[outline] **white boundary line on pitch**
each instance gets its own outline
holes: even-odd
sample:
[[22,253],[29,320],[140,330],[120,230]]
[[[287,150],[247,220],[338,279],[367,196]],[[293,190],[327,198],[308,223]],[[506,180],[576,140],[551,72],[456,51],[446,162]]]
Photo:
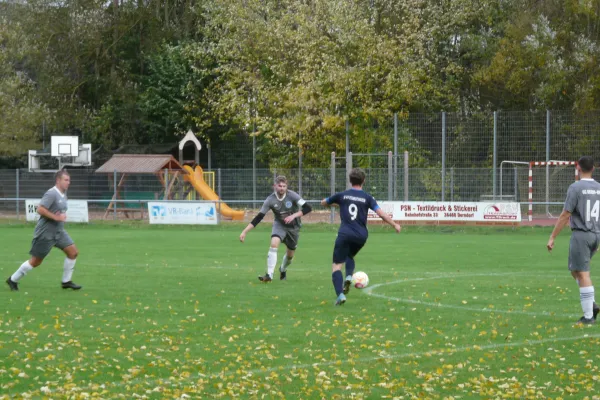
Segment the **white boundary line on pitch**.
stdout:
[[[507,343],[496,343],[484,345],[478,345],[476,344],[448,349],[434,349],[426,351],[389,354],[345,360],[338,360],[312,363],[292,364],[269,368],[257,368],[246,371],[239,375],[238,378],[245,379],[250,378],[256,375],[261,375],[273,372],[292,371],[292,370],[314,368],[326,367],[342,363],[346,365],[374,362],[382,360],[397,360],[407,358],[416,358],[440,356],[449,357],[459,353],[471,351],[475,352],[503,348],[516,348],[526,346],[542,345],[548,343],[553,343],[589,339],[600,338],[600,333],[594,334],[586,334],[578,336],[563,337]],[[197,373],[196,378],[209,379],[220,379],[237,375],[237,371],[227,371],[229,372],[206,374]],[[150,383],[150,385],[162,384],[166,382],[171,386],[182,385],[194,387],[195,385],[189,381],[172,381],[168,378],[158,378]],[[147,379],[136,378],[126,382],[115,382],[112,388],[121,388],[130,385],[135,385],[142,381],[149,383]]]
[[462,306],[431,302],[419,300],[401,298],[374,293],[373,290],[385,286],[394,284],[428,280],[441,279],[464,278],[483,276],[496,276],[533,275],[537,272],[523,272],[514,273],[478,274],[456,275],[441,275],[423,278],[418,278],[398,280],[374,285],[365,289],[365,293],[370,296],[398,302],[441,308],[447,308],[468,311],[493,313],[514,314],[537,316],[577,317],[577,314],[562,314],[547,312],[532,312],[516,310],[508,310],[484,308],[479,308],[467,306]]
[[[441,349],[417,352],[403,353],[353,359],[345,360],[339,360],[315,363],[292,365],[263,369],[254,369],[247,372],[243,377],[250,377],[255,374],[260,374],[294,369],[327,366],[335,365],[339,362],[344,362],[346,365],[356,363],[372,362],[380,360],[395,360],[404,358],[430,356],[451,356],[457,353],[469,351],[483,351],[493,349],[511,347],[520,347],[530,345],[538,345],[548,343],[579,340],[589,338],[600,338],[600,333],[588,334],[577,336],[535,340],[510,343],[497,343],[485,345],[473,345],[454,348],[446,350]],[[228,373],[226,374],[221,374],[199,375],[202,377],[208,377],[211,379],[227,376],[234,375],[234,373]]]

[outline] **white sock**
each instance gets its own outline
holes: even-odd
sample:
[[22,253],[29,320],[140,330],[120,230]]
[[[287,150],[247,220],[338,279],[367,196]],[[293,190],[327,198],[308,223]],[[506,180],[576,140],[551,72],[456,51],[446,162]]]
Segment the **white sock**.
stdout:
[[277,262],[277,253],[278,249],[276,248],[270,248],[268,254],[267,260],[267,264],[268,272],[267,270],[268,275],[272,278]]
[[23,277],[30,271],[34,268],[33,267],[29,262],[30,261],[25,261],[11,277],[10,279],[14,282],[17,282]]
[[63,273],[62,282],[65,283],[71,281],[74,268],[76,261],[76,259],[69,259],[67,256],[64,261]]
[[593,285],[588,287],[580,287],[580,299],[583,312],[585,318],[589,319],[593,317],[593,313],[594,295],[594,289]]
[[287,271],[288,266],[292,263],[294,257],[288,258],[287,252],[286,251],[282,260],[282,263],[280,267],[280,271],[283,272]]

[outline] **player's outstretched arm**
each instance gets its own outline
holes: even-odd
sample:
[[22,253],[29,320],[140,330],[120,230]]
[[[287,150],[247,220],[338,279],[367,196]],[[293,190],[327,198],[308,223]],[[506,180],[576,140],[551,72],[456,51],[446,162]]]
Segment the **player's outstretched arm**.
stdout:
[[398,234],[401,230],[401,226],[397,223],[393,221],[391,217],[384,212],[381,208],[379,208],[375,211],[380,218],[391,226],[395,229]]
[[325,207],[338,207],[340,206],[336,203],[331,203],[331,204],[327,202],[327,199],[323,199],[320,204]]
[[240,235],[239,240],[243,243],[247,234],[250,230],[254,228],[254,224],[253,226],[250,222],[242,232]]
[[559,235],[562,230],[568,223],[571,216],[571,213],[565,210],[563,210],[558,219],[551,234],[547,244],[547,248],[550,253],[554,246],[555,238]]
[[257,225],[261,222],[265,215],[264,213],[260,212],[254,217],[254,218],[246,227],[242,232],[239,238],[241,242],[244,242],[247,233],[251,230]]

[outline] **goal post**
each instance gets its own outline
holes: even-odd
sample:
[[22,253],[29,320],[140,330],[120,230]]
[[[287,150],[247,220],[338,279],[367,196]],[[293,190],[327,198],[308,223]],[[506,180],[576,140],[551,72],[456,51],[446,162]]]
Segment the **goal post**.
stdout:
[[[548,161],[546,162],[529,162],[528,187],[528,220],[531,221],[533,220],[533,168],[545,166],[548,171],[548,167],[555,166],[574,166],[574,176],[575,180],[579,180],[579,176],[577,168],[577,161]],[[546,201],[548,201],[549,194],[549,187],[550,185],[548,177],[548,172],[546,175]]]
[[[545,216],[551,218],[556,218],[550,211],[551,207],[556,209],[559,205],[562,207],[567,188],[573,181],[573,177],[577,180],[579,176],[578,174],[576,161],[562,161],[558,160],[542,161],[518,161],[506,160],[501,162],[500,167],[500,191],[500,200],[511,196],[507,195],[503,195],[504,179],[503,175],[505,171],[506,166],[511,166],[514,170],[514,200],[524,205],[525,201],[524,197],[525,190],[524,181],[526,171],[527,175],[527,188],[528,220],[532,222],[533,216],[534,206],[545,206]],[[574,172],[571,172],[571,167],[573,167]],[[523,196],[519,196],[521,192]]]

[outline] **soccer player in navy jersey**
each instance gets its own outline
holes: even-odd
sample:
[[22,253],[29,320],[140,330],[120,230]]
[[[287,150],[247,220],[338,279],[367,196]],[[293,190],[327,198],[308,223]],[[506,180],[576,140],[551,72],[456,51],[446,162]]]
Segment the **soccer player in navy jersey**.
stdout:
[[[365,172],[359,168],[353,168],[349,174],[349,178],[352,188],[343,192],[337,193],[321,201],[321,205],[325,206],[338,205],[340,209],[341,223],[335,243],[333,254],[332,279],[337,298],[334,305],[343,305],[346,300],[345,294],[349,292],[352,278],[355,268],[354,258],[366,243],[368,237],[367,222],[367,217],[369,209],[373,210],[384,221],[395,228],[398,234],[401,230],[401,226],[393,221],[378,205],[375,198],[362,190],[365,179]],[[341,269],[345,262],[346,281],[342,276]]]

